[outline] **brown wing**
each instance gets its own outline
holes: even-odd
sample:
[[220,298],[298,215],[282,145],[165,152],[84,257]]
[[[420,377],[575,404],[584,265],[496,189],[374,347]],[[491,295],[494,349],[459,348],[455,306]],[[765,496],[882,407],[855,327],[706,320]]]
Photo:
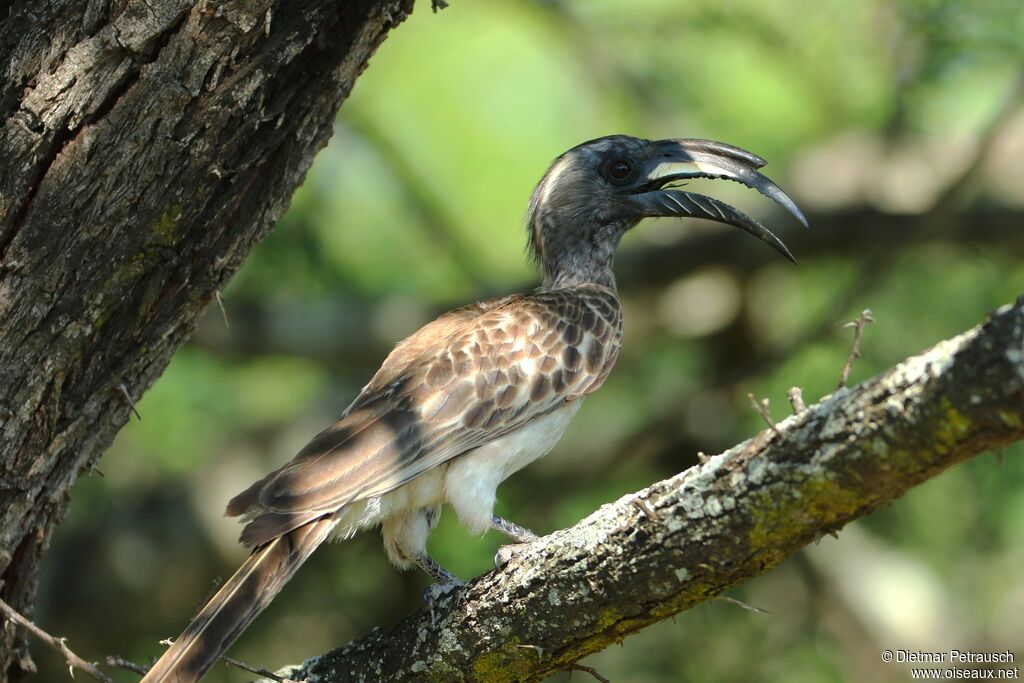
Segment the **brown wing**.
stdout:
[[614,291],[596,284],[499,300],[460,309],[437,319],[398,346],[339,422],[313,439],[293,460],[229,502],[228,515],[247,513],[253,518],[243,533],[242,541],[256,546],[316,517],[335,511],[352,501],[387,493],[423,472],[510,431],[570,400],[592,392],[602,384],[616,359],[621,339],[621,315]]

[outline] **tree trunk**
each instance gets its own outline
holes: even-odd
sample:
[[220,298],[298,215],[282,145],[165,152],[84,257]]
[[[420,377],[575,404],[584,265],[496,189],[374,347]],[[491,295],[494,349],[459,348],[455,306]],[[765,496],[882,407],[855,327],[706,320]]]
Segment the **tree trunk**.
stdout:
[[[329,139],[335,114],[376,47],[412,9],[413,0],[245,0],[54,0],[0,0],[0,116],[0,526],[0,572],[3,599],[21,611],[30,611],[41,556],[66,507],[70,488],[80,473],[88,471],[130,415],[132,403],[160,375],[175,350],[191,333],[197,316],[283,212],[317,152]],[[32,668],[14,630],[0,629],[0,682]]]

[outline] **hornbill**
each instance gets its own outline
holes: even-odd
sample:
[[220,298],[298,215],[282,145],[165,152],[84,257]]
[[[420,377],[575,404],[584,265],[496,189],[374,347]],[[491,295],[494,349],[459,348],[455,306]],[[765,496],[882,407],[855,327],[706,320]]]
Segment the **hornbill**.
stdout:
[[[246,521],[240,541],[254,550],[248,559],[214,596],[144,678],[143,683],[196,681],[264,608],[312,552],[329,537],[348,538],[360,530],[379,526],[389,560],[401,570],[418,565],[436,580],[434,596],[462,583],[427,556],[426,543],[445,502],[451,505],[463,526],[478,534],[493,526],[521,545],[537,539],[530,531],[492,515],[498,484],[551,449],[588,395],[601,387],[619,354],[623,320],[611,264],[621,236],[646,217],[697,217],[735,226],[762,239],[795,264],[787,247],[760,223],[717,199],[665,186],[692,177],[735,180],[775,200],[806,226],[800,210],[781,189],[757,171],[766,162],[754,154],[720,142],[694,139],[647,140],[617,134],[585,142],[558,156],[535,188],[528,208],[529,245],[544,277],[538,291],[473,304],[444,314],[397,345],[338,421],[311,440],[294,458],[229,501],[226,514]],[[507,562],[517,544],[500,549],[495,564]]]

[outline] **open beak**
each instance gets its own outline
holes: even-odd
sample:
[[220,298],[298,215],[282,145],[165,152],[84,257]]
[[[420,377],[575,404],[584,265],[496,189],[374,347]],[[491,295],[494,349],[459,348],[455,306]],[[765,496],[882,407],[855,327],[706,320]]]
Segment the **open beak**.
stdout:
[[662,189],[667,183],[693,178],[728,179],[754,189],[778,203],[808,228],[807,220],[794,202],[775,184],[756,170],[767,163],[757,155],[727,144],[714,141],[695,139],[660,140],[654,143],[656,153],[649,162],[645,171],[647,180],[639,192],[630,196],[631,201],[644,217],[689,217],[702,218],[734,226],[762,239],[795,264],[796,260],[783,242],[759,222],[725,203],[704,195],[675,189]]

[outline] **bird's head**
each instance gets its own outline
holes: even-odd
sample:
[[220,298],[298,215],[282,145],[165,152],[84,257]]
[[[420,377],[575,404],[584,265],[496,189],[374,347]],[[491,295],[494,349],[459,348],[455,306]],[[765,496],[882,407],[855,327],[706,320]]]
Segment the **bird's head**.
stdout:
[[782,241],[760,223],[727,204],[707,196],[665,187],[673,182],[691,178],[726,179],[742,183],[779,203],[806,226],[806,219],[791,199],[775,184],[756,170],[766,163],[761,157],[724,143],[695,139],[648,140],[618,135],[591,140],[569,150],[556,159],[537,186],[531,198],[528,214],[531,250],[543,269],[546,287],[590,281],[612,284],[611,262],[622,234],[646,217],[697,217],[728,224],[758,236],[795,264],[795,260]]

